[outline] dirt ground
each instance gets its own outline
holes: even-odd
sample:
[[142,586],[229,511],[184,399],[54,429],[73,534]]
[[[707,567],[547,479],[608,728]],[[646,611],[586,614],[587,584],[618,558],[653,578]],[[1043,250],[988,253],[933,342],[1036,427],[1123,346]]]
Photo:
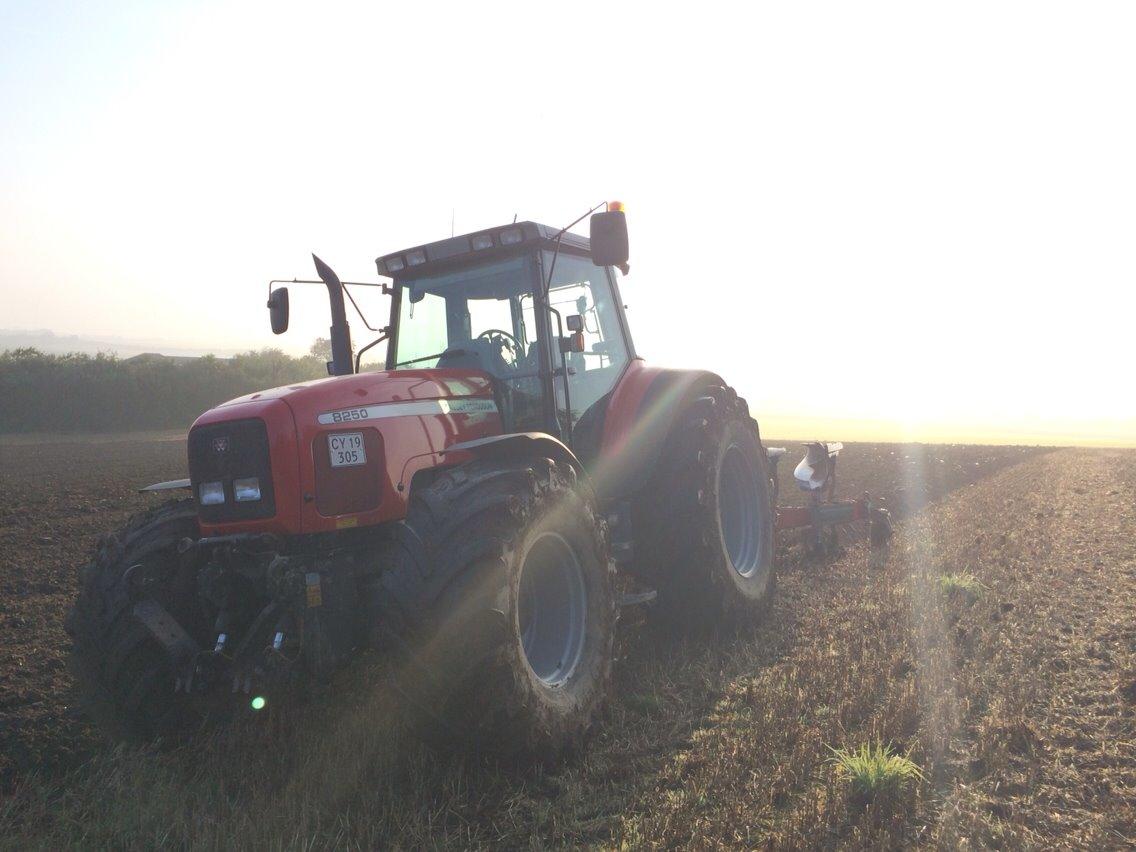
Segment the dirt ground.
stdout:
[[[83,439],[48,437],[36,442],[23,435],[17,440],[0,439],[0,492],[7,497],[0,505],[0,788],[7,791],[29,770],[49,775],[76,765],[102,746],[97,736],[75,710],[65,663],[69,642],[61,623],[76,592],[77,569],[86,559],[99,535],[120,526],[133,513],[155,504],[161,497],[136,494],[136,487],[185,475],[185,442],[173,435],[150,434]],[[849,444],[840,458],[839,491],[850,497],[868,489],[899,517],[909,515],[929,501],[1039,452],[1032,448]],[[790,475],[801,454],[799,443],[766,440],[766,444],[790,447],[782,466],[782,503],[801,502]]]
[[[1136,843],[1136,452],[1064,450],[1036,457],[953,494],[901,524],[890,558],[880,573],[850,553],[818,575],[795,570],[784,577],[774,618],[793,639],[771,652],[745,652],[707,720],[657,776],[615,833],[619,841],[651,847],[898,848],[1131,849]],[[865,808],[848,804],[846,789],[831,764],[828,748],[887,742],[922,766],[927,780],[905,796],[886,798]],[[962,572],[975,578],[973,592],[947,591],[941,579]]]
[[[584,755],[555,769],[500,766],[491,755],[436,755],[401,734],[383,660],[362,660],[309,705],[202,735],[175,751],[109,747],[72,707],[62,620],[75,591],[76,569],[99,534],[158,498],[133,493],[134,486],[183,474],[182,441],[133,440],[0,444],[0,628],[0,848],[259,848],[288,849],[466,847],[739,848],[1134,848],[1136,832],[1136,452],[849,444],[839,468],[844,494],[869,490],[891,507],[899,523],[888,560],[873,566],[862,541],[846,540],[846,551],[825,563],[804,560],[784,542],[777,591],[767,618],[753,628],[698,641],[658,635],[635,610],[622,618],[613,700]],[[925,779],[898,793],[857,801],[832,763],[832,749],[885,742],[920,766]],[[949,590],[943,578],[963,573],[973,580],[970,591]],[[800,499],[791,486],[792,455],[781,474],[786,499]]]
[[98,740],[74,711],[66,662],[70,641],[63,629],[63,618],[77,592],[77,567],[84,563],[99,535],[120,526],[133,513],[154,504],[159,497],[134,493],[136,487],[185,475],[185,440],[161,440],[147,434],[144,440],[97,440],[55,439],[45,443],[4,439],[0,447],[0,529],[0,790],[9,787],[18,774],[35,768],[47,772],[73,764],[89,753]]
[[[850,444],[841,462],[845,494],[867,489],[887,499],[899,521],[889,559],[873,567],[861,541],[823,565],[786,549],[772,608],[759,626],[705,642],[658,636],[632,612],[623,619],[613,701],[588,749],[579,759],[551,770],[499,766],[490,755],[438,756],[405,737],[392,722],[392,695],[382,661],[359,664],[310,705],[202,736],[174,752],[107,747],[72,712],[63,662],[62,616],[73,592],[74,568],[98,533],[151,500],[130,493],[132,484],[181,473],[181,444],[107,443],[34,446],[3,457],[4,494],[20,496],[0,515],[4,596],[0,723],[8,794],[0,797],[0,848],[259,848],[288,849],[466,847],[739,848],[1134,848],[1136,832],[1136,452]],[[832,748],[888,743],[922,768],[924,780],[896,794],[858,801],[832,763]],[[962,573],[974,579],[970,592],[949,591],[942,579]]]

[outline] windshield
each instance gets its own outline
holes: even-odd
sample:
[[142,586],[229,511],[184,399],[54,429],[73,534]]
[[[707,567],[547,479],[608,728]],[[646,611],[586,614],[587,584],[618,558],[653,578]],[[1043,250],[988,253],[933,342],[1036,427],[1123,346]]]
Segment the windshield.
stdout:
[[501,379],[537,370],[537,332],[531,295],[537,274],[535,256],[525,255],[401,282],[402,293],[396,349],[390,359],[393,369],[418,369],[436,367],[472,367],[485,370]]

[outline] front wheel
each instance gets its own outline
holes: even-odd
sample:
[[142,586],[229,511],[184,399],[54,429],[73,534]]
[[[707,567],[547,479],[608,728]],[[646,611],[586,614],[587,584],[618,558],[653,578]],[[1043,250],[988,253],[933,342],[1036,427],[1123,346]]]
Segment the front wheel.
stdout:
[[401,546],[391,570],[384,576],[382,618],[404,653],[395,674],[415,726],[428,741],[449,746],[488,745],[498,754],[520,754],[551,761],[582,743],[606,698],[610,680],[615,613],[611,565],[607,555],[605,530],[590,492],[566,466],[544,460],[478,461],[439,473],[433,481],[415,490],[401,534]]
[[71,664],[85,712],[112,738],[132,740],[179,739],[201,722],[198,710],[184,693],[175,693],[175,674],[170,658],[132,613],[134,603],[153,597],[185,624],[194,623],[188,604],[193,600],[179,574],[178,541],[199,536],[194,500],[174,500],[133,518],[119,532],[103,538],[92,561],[82,569],[80,593],[64,625],[73,640]]

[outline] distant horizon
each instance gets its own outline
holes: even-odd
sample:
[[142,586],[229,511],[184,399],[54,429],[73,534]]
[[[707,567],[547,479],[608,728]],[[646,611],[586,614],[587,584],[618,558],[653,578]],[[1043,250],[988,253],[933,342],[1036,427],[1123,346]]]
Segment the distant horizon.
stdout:
[[[847,444],[882,444],[900,446],[943,446],[947,445],[1000,447],[1015,446],[1059,449],[1069,447],[1092,449],[1136,450],[1136,444],[1094,444],[1079,440],[1059,441],[934,439],[904,438],[893,436],[865,437],[839,433],[839,428],[830,428],[832,424],[817,420],[813,429],[802,421],[797,427],[807,430],[792,434],[768,431],[767,424],[781,422],[776,416],[764,417],[758,414],[759,423],[762,427],[762,440],[765,447],[786,446],[791,449],[816,440],[837,441]],[[143,429],[135,431],[111,431],[69,432],[55,431],[0,433],[0,446],[13,446],[57,442],[61,443],[74,442],[111,443],[142,435],[148,439],[169,441],[185,439],[187,429]]]
[[758,411],[757,416],[764,443],[780,440],[806,441],[821,440],[856,443],[919,444],[935,445],[948,444],[983,446],[1080,447],[1095,449],[1136,449],[1136,422],[1129,423],[1122,429],[1105,426],[1106,432],[1103,437],[1088,437],[1063,430],[1026,432],[963,425],[953,428],[948,425],[928,424],[913,427],[898,421],[859,421],[840,418],[798,417],[773,413],[762,415]]
[[[240,352],[264,347],[221,347],[203,346],[188,342],[165,340],[158,338],[134,338],[111,334],[105,335],[61,331],[43,327],[39,328],[0,328],[0,350],[19,348],[8,341],[24,338],[30,341],[45,338],[42,342],[46,348],[37,345],[33,342],[30,347],[54,354],[75,352],[87,354],[120,354],[127,350],[131,355],[151,352],[169,355],[214,355],[227,357]],[[78,342],[77,348],[66,348],[73,341]]]
[[[1072,446],[1096,448],[1136,448],[1136,421],[1103,419],[1091,425],[1092,436],[1078,433],[1074,422],[1057,422],[1048,427],[1023,430],[963,422],[917,422],[821,414],[800,414],[772,404],[762,410],[760,399],[742,392],[749,399],[766,441],[807,441],[820,440],[877,443],[959,444],[994,446]],[[218,350],[206,347],[114,336],[101,337],[60,332],[50,329],[16,329],[0,328],[0,351],[13,348],[5,342],[10,337],[45,335],[54,341],[81,341],[91,344],[116,343],[122,351],[98,347],[48,350],[33,346],[46,354],[77,352],[94,355],[100,352],[123,358],[152,353],[174,357],[231,357],[236,354],[268,348],[279,348],[291,357],[307,355],[306,346],[299,351],[283,347],[250,347]]]

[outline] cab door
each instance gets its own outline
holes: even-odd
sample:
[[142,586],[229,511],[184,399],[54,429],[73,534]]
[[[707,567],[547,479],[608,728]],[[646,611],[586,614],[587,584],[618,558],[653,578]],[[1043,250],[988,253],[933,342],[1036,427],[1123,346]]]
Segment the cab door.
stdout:
[[[553,388],[561,433],[568,436],[574,449],[584,458],[598,443],[603,411],[610,394],[627,366],[631,356],[609,268],[595,266],[590,258],[562,253],[557,257],[547,301],[553,326],[553,342],[561,332],[566,335],[568,317],[575,315],[580,317],[584,342],[583,351],[560,352],[561,346],[552,347],[555,377]],[[564,372],[567,372],[567,399],[565,392]]]

